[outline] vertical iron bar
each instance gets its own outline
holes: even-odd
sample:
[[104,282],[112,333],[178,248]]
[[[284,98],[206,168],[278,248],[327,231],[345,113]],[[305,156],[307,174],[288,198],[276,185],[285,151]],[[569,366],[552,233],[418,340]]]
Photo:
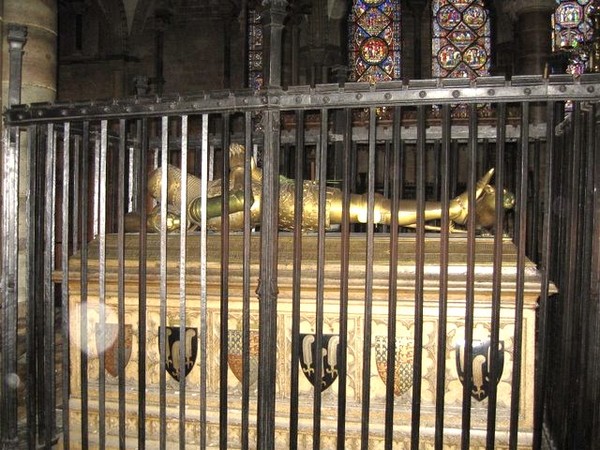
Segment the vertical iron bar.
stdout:
[[342,188],[342,213],[340,253],[341,254],[340,269],[341,287],[340,285],[339,337],[340,352],[339,365],[340,369],[338,377],[338,415],[337,450],[343,450],[345,446],[346,435],[347,375],[348,310],[349,284],[349,268],[350,258],[349,254],[350,242],[350,231],[349,210],[351,190],[355,179],[351,177],[353,161],[352,124],[352,110],[349,108],[344,111],[344,150],[342,160],[343,181]]
[[52,273],[54,268],[55,248],[55,224],[56,172],[56,145],[54,124],[48,124],[47,129],[47,138],[45,188],[44,237],[45,246],[44,257],[44,337],[45,341],[44,354],[44,384],[45,388],[44,407],[45,411],[44,438],[45,447],[49,448],[53,445],[55,438],[55,432],[56,416],[55,412],[56,400],[55,390],[56,386],[55,363],[55,332],[54,284],[52,278]]
[[222,195],[221,202],[221,267],[220,276],[221,280],[220,319],[220,341],[221,343],[219,380],[220,384],[220,400],[219,421],[220,427],[219,432],[221,449],[227,448],[227,430],[228,406],[227,402],[228,366],[227,361],[228,339],[229,299],[229,219],[229,196],[225,193],[229,192],[230,180],[229,137],[230,131],[230,118],[229,114],[222,114],[223,123],[222,148],[222,192],[226,195]]
[[71,165],[72,173],[70,176],[73,184],[72,194],[71,221],[71,247],[72,254],[78,251],[80,247],[80,238],[81,240],[79,223],[80,203],[80,187],[81,189],[80,178],[81,136],[77,135],[73,135],[73,152],[71,152],[73,161]]
[[[402,168],[400,161],[400,143],[402,138],[401,127],[401,107],[395,107],[393,117],[393,135],[390,161],[386,161],[386,174],[390,172],[387,167],[391,167],[391,178],[390,182],[391,200],[390,247],[388,314],[387,337],[388,346],[386,378],[385,432],[385,448],[392,448],[393,444],[395,379],[396,367],[396,327],[397,318],[398,248],[399,243],[398,234],[398,220],[400,181],[399,173]],[[389,150],[389,144],[386,144],[386,150]]]
[[181,118],[181,189],[179,210],[183,212],[180,216],[179,269],[179,332],[180,340],[179,355],[172,355],[179,358],[180,377],[179,378],[179,449],[184,450],[186,445],[186,435],[185,431],[186,423],[186,378],[185,374],[187,373],[186,360],[188,339],[187,338],[187,321],[186,306],[187,288],[186,284],[187,266],[187,240],[188,218],[187,214],[188,194],[188,116],[184,114]]
[[[383,169],[383,196],[386,198],[390,198],[390,173],[391,161],[392,141],[386,140],[384,144],[384,153],[383,160],[384,158]],[[388,233],[390,229],[390,225],[381,225],[381,233]]]
[[436,383],[436,410],[434,446],[436,450],[443,449],[444,431],[445,394],[447,333],[448,307],[448,274],[449,252],[449,238],[450,222],[449,218],[450,180],[450,169],[451,161],[450,157],[452,136],[450,105],[444,104],[442,108],[442,133],[440,165],[441,179],[441,207],[442,211],[440,241],[440,272],[438,314],[439,318],[437,352],[438,350],[436,369],[437,378]]
[[88,255],[89,251],[88,238],[89,226],[89,175],[89,121],[83,121],[83,135],[81,165],[81,210],[80,223],[81,233],[80,294],[81,302],[80,306],[81,310],[80,315],[80,345],[81,349],[80,353],[81,399],[81,442],[83,448],[88,448],[89,442],[88,432],[89,432],[88,368],[88,287]]
[[290,408],[290,449],[298,449],[298,437],[299,375],[299,362],[300,330],[300,309],[301,301],[300,294],[302,262],[302,240],[303,188],[304,158],[304,111],[298,110],[296,114],[296,135],[295,178],[296,182],[295,187],[294,209],[295,213],[294,222],[293,284],[292,291],[292,312],[291,351]]
[[200,258],[200,281],[201,285],[200,300],[200,367],[201,371],[200,378],[200,448],[206,448],[207,436],[206,420],[207,382],[207,322],[207,250],[207,217],[206,213],[208,186],[208,157],[209,147],[208,136],[209,114],[202,114],[201,142],[201,219],[200,223],[201,227]]
[[[495,213],[496,219],[494,231],[492,306],[491,316],[490,358],[488,362],[491,381],[497,379],[497,372],[501,369],[497,366],[499,347],[499,339],[501,304],[503,246],[504,232],[503,226],[504,222],[503,192],[504,182],[504,160],[506,136],[506,103],[499,103],[497,107],[495,181],[496,190],[495,197]],[[491,450],[495,449],[495,440],[497,409],[497,383],[490,383],[488,398],[486,449]]]
[[313,385],[314,394],[313,403],[313,449],[318,450],[320,447],[322,391],[319,377],[323,367],[323,360],[320,356],[322,346],[323,334],[324,297],[325,281],[325,259],[326,193],[327,155],[328,111],[325,109],[321,109],[320,140],[320,146],[318,149],[318,180],[319,190],[318,213],[317,272],[317,283],[315,321],[315,382]]
[[69,243],[70,217],[71,152],[70,147],[70,122],[64,123],[63,145],[62,204],[62,261],[62,310],[61,315],[62,349],[62,422],[64,449],[69,450],[70,438],[69,413],[69,386],[70,364],[69,351],[70,333],[69,322],[70,318],[69,297],[69,258],[70,254]]
[[367,248],[365,265],[365,299],[363,323],[364,330],[363,353],[362,384],[361,431],[361,449],[364,450],[368,449],[369,433],[370,401],[371,352],[372,310],[373,282],[373,267],[372,263],[374,254],[373,246],[374,242],[374,213],[375,191],[375,162],[376,140],[376,111],[375,107],[369,107],[369,134],[368,167],[367,212],[367,232],[366,241]]
[[279,180],[278,176],[280,135],[280,111],[268,109],[264,111],[265,117],[265,130],[263,166],[263,181],[261,199],[261,249],[259,285],[258,289],[259,297],[259,364],[260,370],[258,380],[258,439],[257,446],[263,450],[274,450],[275,418],[275,393],[277,337],[277,262],[278,246]]
[[0,309],[1,340],[2,344],[0,369],[0,392],[2,408],[2,416],[0,420],[0,441],[2,446],[7,448],[18,444],[18,429],[17,420],[18,402],[17,391],[18,381],[17,366],[18,288],[18,255],[19,223],[19,203],[18,192],[20,140],[18,128],[5,127],[2,138],[3,151],[1,180],[2,184],[2,229],[0,254],[2,258],[2,271],[0,275],[2,295]]
[[529,148],[529,114],[530,106],[528,102],[522,102],[521,134],[520,139],[521,149],[519,169],[519,189],[517,207],[517,226],[516,230],[517,250],[517,269],[514,334],[513,343],[513,364],[510,421],[509,448],[516,449],[518,444],[518,432],[522,355],[523,316],[524,298],[526,237],[527,217],[528,158]]
[[99,357],[99,448],[102,450],[106,447],[106,381],[104,352],[106,348],[106,273],[106,244],[107,194],[107,168],[108,146],[108,125],[107,120],[101,120],[101,127],[100,149],[98,157],[99,165],[97,172],[99,176],[97,181],[98,185],[98,221],[99,267],[98,271],[99,295],[99,321],[98,326],[101,330],[100,335],[96,331],[97,346]]
[[[464,364],[463,362],[464,378],[462,412],[462,426],[461,445],[463,450],[468,450],[470,446],[471,406],[472,353],[474,318],[474,286],[475,276],[474,272],[475,262],[475,214],[469,214],[467,222],[467,265],[465,313]],[[477,133],[477,108],[475,103],[468,105],[469,111],[468,163],[467,187],[468,191],[468,204],[471,209],[475,203],[476,174],[477,166],[477,144],[478,140]]]
[[423,293],[424,279],[424,259],[425,245],[424,241],[425,225],[424,217],[425,199],[425,158],[426,136],[426,114],[425,107],[421,105],[417,107],[417,134],[416,157],[416,223],[415,250],[415,282],[414,327],[414,353],[412,403],[411,410],[411,448],[415,450],[419,448],[421,413],[422,362],[423,326],[423,319],[424,297]]
[[[530,186],[528,194],[530,198],[528,215],[527,240],[528,242],[526,255],[532,260],[539,261],[539,252],[538,239],[539,231],[540,201],[540,170],[532,170],[531,175]],[[534,168],[541,168],[541,143],[540,139],[535,139],[533,146],[533,155],[532,159]]]
[[242,450],[248,450],[249,446],[249,410],[250,388],[250,361],[249,357],[250,347],[250,305],[251,301],[250,292],[251,246],[251,229],[252,225],[251,220],[252,188],[251,172],[252,154],[252,112],[246,112],[244,117],[245,121],[245,147],[244,170],[244,217],[243,240],[243,283],[242,328],[243,332],[242,341],[243,356],[242,359],[243,374],[242,383],[242,421],[241,444]]
[[543,205],[541,249],[541,260],[539,268],[542,278],[539,305],[539,317],[536,373],[534,387],[534,427],[533,448],[542,448],[542,435],[544,416],[544,405],[545,395],[547,391],[546,382],[548,366],[548,350],[549,310],[550,262],[552,258],[551,231],[552,227],[551,204],[554,190],[554,186],[552,178],[554,158],[555,136],[554,132],[556,120],[554,101],[549,101],[547,105],[546,122],[546,143],[544,167],[545,167],[542,191],[543,195],[542,207]]
[[159,250],[160,260],[159,264],[160,288],[160,308],[159,313],[160,317],[159,340],[159,440],[160,448],[166,448],[167,427],[166,412],[166,366],[167,336],[166,332],[167,320],[167,260],[168,254],[167,241],[167,229],[168,163],[168,130],[169,116],[161,116],[161,144],[160,165],[161,169],[160,196],[160,245]]
[[[593,184],[592,205],[593,216],[592,223],[592,242],[600,242],[600,134],[599,130],[600,120],[600,104],[595,103],[593,107],[589,126],[591,130],[590,135],[591,169],[589,175]],[[590,323],[589,340],[591,344],[591,350],[595,356],[600,355],[600,327],[592,325],[600,320],[600,252],[596,247],[592,254],[590,265],[592,277],[590,288],[590,297],[594,305],[589,316]],[[592,419],[592,433],[589,442],[600,442],[600,411],[595,411]],[[591,379],[599,380],[600,376],[600,358],[596,357],[590,368]],[[597,383],[593,386],[591,394],[592,404],[597,404],[600,400],[600,388]]]
[[598,244],[599,240],[594,240],[593,227],[594,218],[592,213],[594,206],[594,176],[595,107],[591,105],[584,115],[584,151],[582,155],[582,164],[581,179],[586,181],[580,183],[582,193],[580,209],[583,213],[581,228],[580,265],[583,269],[580,273],[581,294],[579,298],[583,301],[578,302],[582,326],[581,333],[582,350],[579,365],[583,372],[580,389],[577,395],[579,399],[585,399],[589,394],[589,400],[578,406],[579,416],[575,418],[581,422],[580,445],[586,447],[593,446],[592,431],[594,425],[593,418],[588,413],[589,409],[585,403],[593,405],[598,393],[596,379],[593,372],[594,362],[586,368],[587,363],[597,358],[594,354],[594,346],[598,342],[590,339],[592,333],[597,327],[597,314],[594,314],[594,297],[593,276],[594,244]]
[[138,359],[138,431],[137,436],[139,449],[144,450],[146,445],[146,349],[147,327],[146,319],[147,299],[146,285],[147,267],[147,200],[146,196],[147,186],[148,142],[148,119],[144,118],[137,121],[137,135],[138,149],[136,161],[138,161],[139,169],[137,174],[139,187],[138,196],[138,204],[140,219],[140,228],[138,240],[139,253],[138,266],[138,288],[139,296],[138,319],[138,344],[139,350]]
[[[28,156],[28,171],[30,179],[29,191],[30,193],[27,204],[27,227],[29,231],[28,242],[28,275],[27,330],[34,330],[39,316],[38,306],[40,273],[39,266],[40,257],[43,253],[42,247],[43,243],[41,228],[42,224],[40,210],[42,204],[41,181],[40,158],[43,153],[39,147],[38,126],[30,125],[27,130]],[[26,387],[28,393],[26,397],[27,419],[27,442],[28,448],[34,448],[37,444],[37,435],[38,425],[37,414],[39,402],[38,391],[38,368],[40,348],[36,344],[36,335],[29,331],[26,335],[26,362],[27,366]]]
[[[442,163],[439,161],[442,156],[442,152],[441,147],[442,143],[438,140],[436,140],[433,145],[433,167],[441,167]],[[441,181],[440,179],[441,173],[439,174],[434,174],[431,193],[432,198],[438,198],[440,194],[440,185]],[[442,116],[442,132],[443,134],[443,120]],[[443,106],[442,108],[442,115],[443,117]]]
[[[259,363],[257,421],[257,446],[262,450],[273,450],[275,443],[275,392],[277,337],[277,277],[279,190],[280,112],[269,108],[263,111],[264,137],[263,170],[263,180],[261,198],[261,243],[259,285],[257,290],[259,298]],[[286,15],[287,0],[268,0],[264,3],[265,9],[263,31],[265,54],[265,84],[268,88],[281,86],[281,63],[283,23]]]
[[93,167],[94,171],[93,178],[93,211],[92,215],[93,219],[92,227],[92,234],[94,237],[98,235],[99,231],[99,195],[100,163],[101,143],[96,131],[94,134],[94,158]]
[[[593,108],[593,118],[590,118],[590,127],[593,127],[593,132],[590,140],[593,141],[590,150],[592,153],[592,169],[589,174],[592,179],[594,190],[592,201],[593,221],[592,242],[600,242],[600,134],[598,130],[600,127],[600,106],[597,102]],[[588,320],[597,322],[600,318],[600,252],[597,247],[592,255],[591,266],[591,298],[594,305]],[[591,326],[589,337],[590,342],[593,343],[591,350],[596,356],[600,354],[600,327]],[[600,412],[595,410],[592,419],[592,434],[590,437],[590,442],[600,442]],[[592,379],[600,379],[600,358],[596,357],[590,368],[590,372]],[[597,382],[592,388],[591,396],[591,404],[597,404],[600,399],[600,389]]]
[[[567,437],[570,430],[568,403],[572,387],[570,381],[570,343],[572,339],[572,321],[571,310],[574,299],[573,272],[576,263],[575,254],[576,237],[575,216],[575,209],[573,195],[575,181],[574,170],[575,160],[574,153],[578,150],[578,146],[574,145],[574,137],[575,131],[571,122],[565,129],[561,139],[563,147],[559,153],[560,162],[557,166],[557,171],[560,175],[569,174],[560,185],[561,189],[558,195],[560,200],[559,207],[561,212],[558,243],[564,266],[557,263],[557,270],[559,274],[558,284],[561,288],[560,321],[560,335],[558,339],[563,350],[559,355],[557,390],[556,394],[558,398],[555,419],[556,423],[562,423],[567,425],[556,430],[558,446],[567,447]],[[578,115],[580,110],[576,109]]]
[[118,379],[118,400],[119,422],[119,443],[120,449],[126,449],[126,440],[125,436],[126,428],[125,368],[125,250],[125,242],[124,215],[126,206],[125,199],[126,194],[125,189],[125,162],[126,140],[126,123],[125,119],[119,119],[119,128],[118,164],[117,175],[117,238],[118,290],[117,295],[118,353],[117,357],[118,361],[117,371]]
[[[583,219],[580,204],[582,193],[582,187],[581,178],[583,146],[582,113],[582,104],[574,101],[571,117],[573,130],[571,156],[572,161],[568,197],[570,207],[568,219],[568,241],[567,260],[570,264],[567,276],[565,293],[568,306],[566,337],[568,359],[566,364],[569,387],[574,392],[580,392],[582,380],[580,369],[576,365],[580,360],[582,351],[581,344],[581,325],[582,321],[580,305],[583,300],[581,296],[580,274],[581,255],[580,250],[581,226]],[[567,435],[566,446],[576,448],[581,446],[579,439],[581,432],[580,424],[576,422],[582,419],[578,416],[579,400],[575,395],[568,395],[565,402],[567,418],[571,419],[566,427]]]

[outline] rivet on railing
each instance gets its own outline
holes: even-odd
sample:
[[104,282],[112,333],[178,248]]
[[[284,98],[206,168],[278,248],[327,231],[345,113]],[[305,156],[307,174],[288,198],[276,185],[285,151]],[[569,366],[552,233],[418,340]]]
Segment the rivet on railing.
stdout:
[[392,94],[390,93],[385,93],[384,97],[386,100],[390,100],[392,98]]
[[273,96],[272,101],[274,104],[278,104],[280,100],[279,97],[274,97]]
[[324,96],[323,98],[323,102],[325,103],[329,103],[330,102],[330,98],[328,96]]
[[565,85],[561,85],[560,87],[559,85],[559,91],[564,93],[564,91],[565,93],[567,89]]
[[242,102],[244,103],[242,104],[249,104],[249,102],[248,98],[244,98]]
[[421,98],[425,98],[427,95],[426,91],[420,91],[419,93],[419,97]]
[[496,92],[495,89],[489,89],[487,92],[488,95],[491,96],[495,96]]
[[357,93],[356,95],[356,99],[359,100],[360,100],[364,97],[363,96],[361,93]]
[[453,98],[457,98],[460,97],[460,91],[458,90],[454,90],[452,93]]
[[267,104],[268,102],[268,97],[264,96],[261,99],[263,103],[263,104]]
[[532,92],[530,88],[525,88],[523,92],[524,92],[525,95],[530,95]]
[[42,110],[38,110],[37,115],[40,117],[42,117],[44,114]]
[[298,95],[298,96],[295,97],[295,102],[298,104],[302,102],[302,97]]
[[587,88],[587,92],[592,93],[595,91],[595,87],[593,86],[588,86]]

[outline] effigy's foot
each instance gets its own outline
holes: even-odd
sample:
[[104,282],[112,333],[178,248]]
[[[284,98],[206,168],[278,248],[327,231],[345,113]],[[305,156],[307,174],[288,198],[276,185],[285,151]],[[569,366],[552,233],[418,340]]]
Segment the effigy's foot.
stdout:
[[[450,201],[449,214],[450,219],[455,223],[462,225],[464,225],[467,221],[469,210],[468,200],[470,192],[466,191],[461,194]],[[485,188],[490,182],[494,172],[494,168],[491,168],[476,184],[475,199],[477,200],[482,194]]]

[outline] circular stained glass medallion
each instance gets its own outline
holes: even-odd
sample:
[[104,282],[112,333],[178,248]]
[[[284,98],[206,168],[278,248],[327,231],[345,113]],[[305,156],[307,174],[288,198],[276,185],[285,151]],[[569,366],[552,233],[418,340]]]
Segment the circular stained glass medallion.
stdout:
[[438,10],[437,17],[437,22],[439,26],[447,30],[452,30],[461,20],[461,15],[459,11],[451,5],[446,5]]
[[438,53],[437,58],[441,67],[446,70],[449,70],[457,66],[461,60],[461,54],[459,50],[455,47],[451,45],[445,45]]
[[478,45],[474,45],[466,50],[463,55],[463,59],[470,67],[474,69],[478,69],[484,66],[487,60],[487,54],[484,48]]
[[474,29],[481,28],[485,24],[486,20],[486,14],[485,9],[477,5],[473,5],[463,12],[463,19],[466,24],[470,27]]
[[360,51],[360,55],[367,63],[372,64],[377,64],[383,61],[388,55],[389,51],[388,46],[384,40],[380,38],[376,37],[372,37],[367,39],[361,44]]

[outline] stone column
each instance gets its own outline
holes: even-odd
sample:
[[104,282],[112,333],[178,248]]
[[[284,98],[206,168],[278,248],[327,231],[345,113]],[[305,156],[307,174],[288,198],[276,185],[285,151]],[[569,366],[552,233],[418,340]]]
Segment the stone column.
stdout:
[[527,1],[517,0],[509,0],[504,5],[505,11],[513,18],[515,25],[515,40],[518,51],[516,55],[514,73],[520,75],[544,74],[546,65],[551,55],[551,16],[556,7],[556,2],[552,0],[531,0]]

